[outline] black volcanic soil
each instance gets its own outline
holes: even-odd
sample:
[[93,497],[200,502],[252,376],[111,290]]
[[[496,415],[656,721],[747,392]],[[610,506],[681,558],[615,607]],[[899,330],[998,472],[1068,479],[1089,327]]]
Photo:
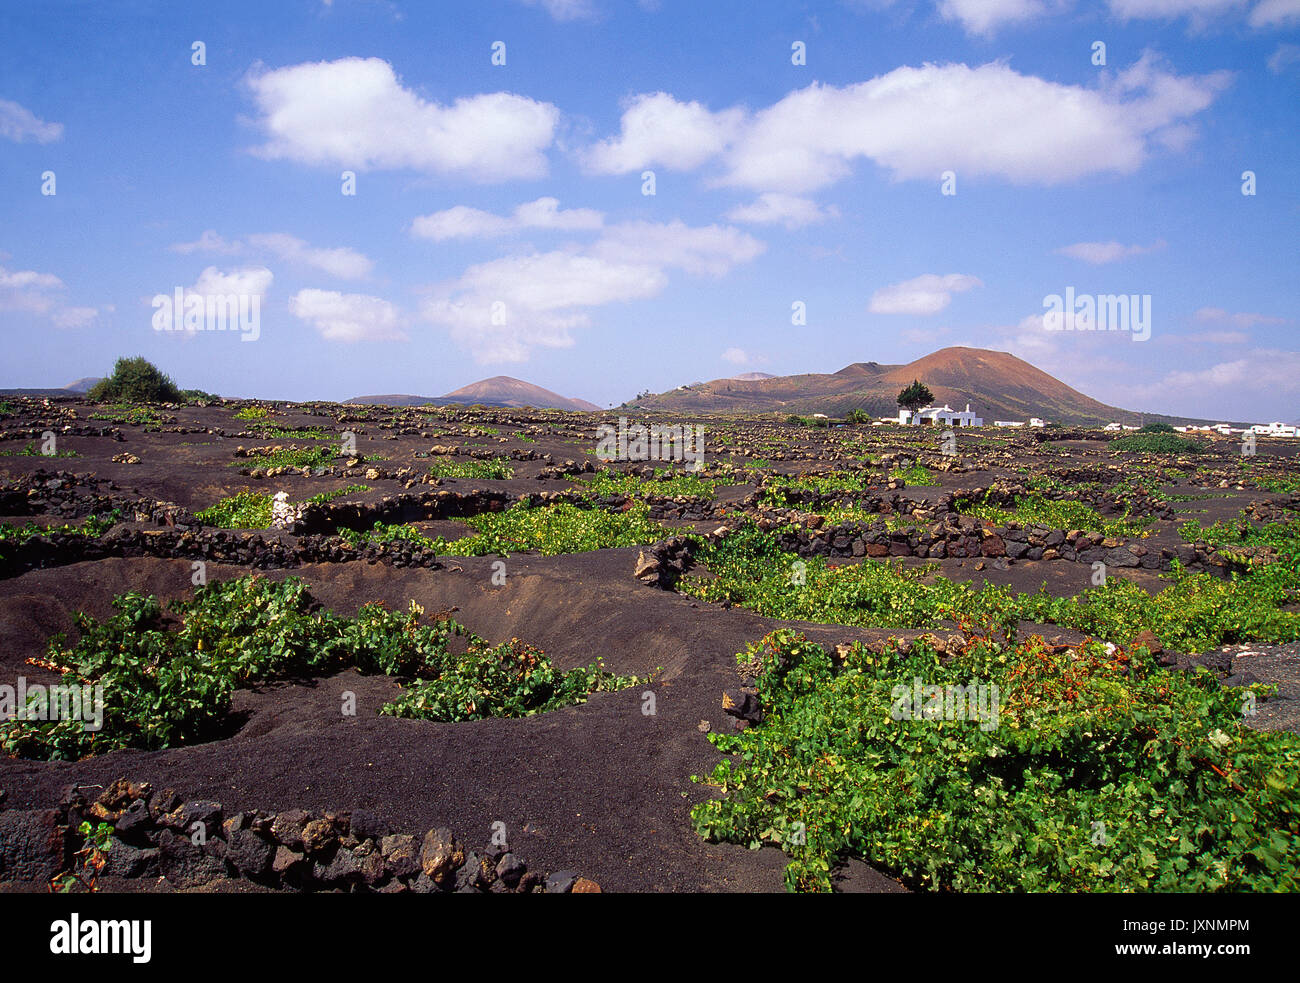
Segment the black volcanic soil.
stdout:
[[[447,724],[379,716],[376,711],[399,691],[396,680],[353,673],[238,691],[229,737],[211,743],[156,752],[121,752],[73,763],[0,759],[5,808],[47,808],[71,785],[105,785],[122,775],[238,809],[366,809],[397,830],[412,832],[442,825],[485,840],[494,822],[506,823],[513,849],[539,870],[576,869],[610,891],[780,891],[785,858],[778,850],[707,844],[690,829],[689,809],[711,792],[690,777],[707,775],[721,758],[699,727],[727,728],[720,693],[738,682],[735,654],[783,623],[648,586],[633,577],[637,547],[554,557],[508,556],[506,586],[492,586],[493,558],[442,557],[442,569],[399,568],[383,563],[314,564],[266,575],[302,577],[325,605],[346,614],[376,599],[402,609],[413,598],[431,613],[445,611],[491,642],[517,637],[542,647],[563,669],[602,659],[611,671],[656,676],[649,686],[593,696],[586,704],[530,718]],[[363,478],[366,468],[426,470],[434,445],[528,455],[508,481],[442,481],[438,489],[496,489],[514,495],[571,487],[569,481],[539,475],[555,465],[592,463],[597,416],[519,411],[464,413],[453,423],[409,410],[365,411],[355,407],[278,407],[274,417],[285,426],[356,431],[364,464],[332,475],[240,476],[234,448],[316,443],[249,433],[227,407],[167,409],[163,431],[87,420],[94,406],[62,402],[0,420],[0,449],[15,454],[65,408],[77,413],[67,424],[104,426],[104,436],[63,436],[58,445],[76,458],[0,457],[5,479],[51,469],[111,479],[126,493],[200,509],[243,487],[287,491],[294,501],[361,481],[373,488],[344,501],[371,504],[406,490],[411,477]],[[71,629],[75,610],[107,617],[113,597],[131,589],[175,599],[192,591],[188,559],[105,558],[0,578],[0,678],[53,679],[26,660],[42,655],[52,634]],[[718,456],[753,470],[718,488],[717,501],[740,510],[758,475],[842,467],[867,451],[837,431],[778,431],[770,422],[710,421],[739,452]],[[948,491],[1018,477],[1021,465],[1048,474],[1069,454],[1073,463],[1102,468],[1108,461],[1101,439],[1043,453],[1027,434],[996,442],[962,433],[962,452],[982,461],[978,470],[940,474],[940,486],[905,489],[916,503],[936,502]],[[1069,596],[1089,587],[1089,564],[1058,561],[997,565],[966,559],[940,562],[945,576]],[[1294,646],[1251,648],[1238,659],[1262,678],[1282,682],[1288,704],[1271,709],[1266,725],[1296,728],[1297,657]],[[1205,522],[1234,515],[1249,502],[1281,500],[1254,489],[1205,487],[1186,480],[1174,489],[1209,497],[1177,506]],[[830,644],[918,633],[798,623],[810,638]],[[898,883],[856,861],[839,873],[841,890],[898,891]],[[468,531],[460,522],[442,520],[419,524],[430,535]],[[209,580],[244,576],[244,568],[209,564]],[[70,520],[45,514],[0,517],[0,521],[52,523]],[[345,718],[340,710],[343,691],[356,693],[359,715]],[[1160,588],[1157,572],[1124,572],[1152,591]],[[1172,525],[1164,522],[1150,542],[1178,541]],[[464,431],[465,421],[497,428],[500,435]],[[1041,632],[1071,641],[1079,636],[1047,625]],[[656,713],[643,714],[644,692],[654,693]],[[111,461],[123,451],[141,458],[137,465]],[[892,446],[873,433],[872,454]],[[676,524],[705,530],[713,522]]]

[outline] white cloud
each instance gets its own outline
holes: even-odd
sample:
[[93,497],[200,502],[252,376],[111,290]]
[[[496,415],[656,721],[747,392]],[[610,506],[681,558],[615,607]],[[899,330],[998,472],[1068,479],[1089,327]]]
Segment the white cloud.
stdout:
[[752,359],[743,349],[735,347],[729,347],[721,355],[722,359],[730,363],[740,366],[748,364]]
[[734,207],[727,215],[728,220],[754,224],[780,224],[791,230],[825,221],[830,218],[838,217],[838,210],[833,207],[823,209],[809,198],[773,192],[762,193],[754,203]]
[[1242,331],[1205,331],[1186,335],[1178,336],[1177,340],[1183,340],[1200,344],[1233,345],[1246,343],[1249,339],[1249,335]]
[[510,217],[504,217],[485,211],[465,206],[458,206],[414,219],[411,228],[412,235],[437,241],[459,238],[473,238],[503,236],[525,229],[544,229],[566,231],[596,230],[603,226],[603,214],[595,210],[583,208],[560,210],[558,200],[552,197],[544,197],[518,206]]
[[1198,26],[1203,26],[1209,18],[1246,7],[1248,0],[1109,0],[1108,4],[1112,13],[1122,19],[1155,19],[1172,20],[1187,16]]
[[220,254],[236,254],[242,250],[243,244],[239,242],[229,242],[214,230],[209,229],[204,231],[197,240],[185,243],[175,243],[169,247],[171,251],[182,254],[190,254],[198,252]]
[[283,233],[254,234],[247,237],[247,241],[227,240],[214,230],[205,230],[196,241],[173,244],[169,249],[180,254],[205,253],[233,255],[246,252],[250,247],[255,251],[268,253],[293,264],[319,270],[341,279],[362,279],[369,275],[373,267],[373,261],[361,253],[346,247],[328,248],[314,247],[302,239]]
[[1267,60],[1268,69],[1275,74],[1281,74],[1292,66],[1300,62],[1300,45],[1282,43]]
[[400,314],[394,305],[380,297],[314,289],[303,289],[289,300],[289,313],[307,322],[327,340],[348,342],[392,340],[406,340],[406,335],[400,327]]
[[425,319],[449,329],[452,338],[481,363],[525,361],[534,347],[563,348],[574,345],[572,331],[592,325],[591,309],[653,297],[668,286],[670,269],[704,276],[718,276],[759,254],[765,245],[735,229],[716,226],[691,228],[678,221],[666,224],[639,222],[610,227],[597,241],[587,246],[504,257],[467,268],[459,277],[436,288],[420,309]]
[[623,116],[621,136],[589,147],[584,156],[588,168],[600,173],[627,173],[655,163],[685,171],[715,159],[723,167],[720,183],[797,195],[846,178],[855,160],[870,160],[898,179],[937,180],[949,168],[966,177],[993,176],[1019,184],[1054,185],[1101,173],[1132,173],[1155,147],[1178,146],[1194,135],[1186,121],[1209,106],[1231,78],[1225,71],[1201,77],[1172,75],[1149,52],[1128,70],[1091,87],[1062,84],[1019,73],[1000,61],[973,68],[960,64],[902,67],[868,81],[843,87],[814,83],[753,114],[740,108],[713,112],[697,103],[681,103],[663,92],[637,98]]
[[1095,265],[1101,265],[1114,262],[1130,257],[1148,254],[1164,249],[1166,244],[1162,239],[1149,246],[1127,245],[1115,241],[1103,242],[1082,242],[1059,248],[1054,252]]
[[1196,321],[1202,322],[1228,324],[1239,330],[1248,330],[1253,327],[1261,325],[1267,326],[1287,324],[1289,319],[1255,313],[1231,313],[1222,308],[1204,307],[1197,310],[1193,316]]
[[679,102],[667,92],[637,95],[628,105],[621,118],[620,135],[591,146],[581,155],[585,170],[597,174],[623,174],[651,167],[663,167],[670,170],[692,170],[723,152],[735,137],[746,113],[738,108],[714,113],[698,102]]
[[[1109,0],[1110,12],[1123,19],[1151,19],[1172,20],[1187,17],[1192,28],[1201,31],[1216,18],[1242,13],[1250,4],[1252,0]],[[1250,26],[1257,28],[1281,27],[1300,22],[1300,0],[1260,0],[1250,11],[1247,19]]]
[[1217,363],[1205,369],[1169,372],[1156,387],[1157,391],[1173,396],[1194,397],[1204,405],[1213,402],[1210,393],[1218,389],[1226,395],[1239,396],[1243,387],[1254,392],[1267,391],[1272,398],[1281,397],[1291,399],[1300,394],[1300,353],[1273,349],[1254,349],[1241,358]]
[[51,317],[54,324],[61,328],[75,328],[87,326],[98,318],[98,309],[91,307],[66,307],[55,311]]
[[218,296],[263,297],[269,289],[274,279],[270,270],[263,267],[247,267],[224,272],[213,266],[209,266],[202,271],[196,282],[187,292],[200,294],[206,296]]
[[1042,0],[939,0],[938,9],[945,20],[958,20],[969,34],[989,36],[1003,25],[1031,19],[1044,13],[1046,8]]
[[643,263],[667,269],[676,268],[694,275],[720,277],[736,266],[753,260],[765,250],[765,244],[740,230],[726,226],[689,227],[678,219],[668,223],[630,222],[611,227],[591,248],[592,255],[612,262],[632,264]]
[[533,7],[541,7],[556,21],[563,22],[595,18],[597,12],[591,0],[519,0],[523,4]]
[[67,306],[58,292],[65,289],[65,283],[55,275],[31,270],[13,271],[0,267],[0,311],[7,310],[47,316],[54,325],[61,328],[72,328],[86,326],[98,317],[97,308]]
[[56,275],[31,271],[9,271],[0,266],[0,290],[51,289],[62,287],[63,283]]
[[1272,27],[1300,23],[1300,0],[1263,0],[1252,10],[1249,19],[1250,25],[1254,27]]
[[925,274],[918,277],[879,289],[873,294],[868,310],[873,313],[928,315],[937,313],[949,306],[953,293],[963,292],[983,284],[977,277],[961,274],[950,274],[942,276],[934,274]]
[[547,170],[546,150],[551,146],[560,115],[555,106],[502,91],[459,98],[450,107],[426,100],[400,83],[391,65],[382,59],[351,57],[329,62],[308,63],[250,73],[245,82],[260,112],[255,124],[266,133],[267,141],[255,151],[263,157],[358,169],[405,169],[458,176],[483,182],[543,176]]
[[341,279],[362,279],[370,275],[374,262],[364,255],[347,247],[327,248],[314,247],[302,240],[287,233],[249,235],[248,242],[255,248],[266,250],[288,262],[316,269]]
[[60,139],[64,128],[62,124],[45,122],[16,102],[0,99],[0,136],[19,143],[31,140],[40,144],[47,144]]

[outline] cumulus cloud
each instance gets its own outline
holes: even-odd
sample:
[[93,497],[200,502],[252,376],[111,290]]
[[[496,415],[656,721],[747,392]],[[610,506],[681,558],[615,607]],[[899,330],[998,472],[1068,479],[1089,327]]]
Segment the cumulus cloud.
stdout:
[[32,289],[55,289],[63,286],[63,282],[56,275],[28,270],[24,271],[9,271],[0,266],[0,290],[13,291]]
[[693,275],[721,277],[738,265],[751,261],[764,251],[766,244],[739,230],[726,226],[690,227],[678,219],[668,223],[630,222],[611,227],[591,248],[592,255],[611,262],[632,264],[642,263],[665,269],[679,269]]
[[503,236],[527,229],[574,231],[600,229],[603,225],[603,214],[588,208],[560,209],[558,200],[552,197],[543,197],[533,201],[519,205],[509,218],[466,206],[460,206],[418,217],[412,222],[411,234],[417,237],[440,241],[458,238],[474,238]]
[[290,263],[319,270],[341,279],[362,279],[370,275],[374,262],[364,255],[348,247],[326,248],[314,247],[302,240],[286,233],[249,235],[248,243],[255,248],[265,250]]
[[1267,61],[1267,67],[1275,74],[1281,74],[1300,61],[1300,45],[1283,43],[1279,45]]
[[[1252,0],[1109,0],[1110,12],[1123,19],[1150,19],[1173,20],[1186,17],[1193,29],[1201,30],[1218,18],[1239,14],[1249,8]],[[1300,21],[1300,0],[1260,0],[1250,10],[1247,19],[1250,26],[1257,28],[1272,28],[1288,26]]]
[[1231,313],[1222,308],[1212,307],[1202,307],[1195,312],[1193,316],[1197,322],[1227,324],[1239,330],[1247,330],[1260,325],[1266,326],[1287,324],[1289,319],[1279,317],[1247,312]]
[[824,209],[808,198],[774,192],[768,192],[759,196],[757,200],[749,204],[737,206],[727,213],[727,218],[732,221],[753,224],[779,224],[790,230],[813,224],[817,224],[838,216],[838,210],[832,207]]
[[597,12],[592,0],[518,0],[529,7],[542,7],[555,21],[564,22],[594,18]]
[[401,328],[399,311],[393,304],[379,297],[315,289],[303,289],[289,300],[289,311],[296,317],[307,322],[327,340],[348,342],[398,340],[405,340],[407,336]]
[[0,265],[0,310],[16,311],[48,317],[56,327],[72,328],[85,326],[98,318],[97,308],[69,306],[64,302],[62,293],[67,287],[57,275],[30,270],[9,270]]
[[868,310],[873,313],[927,315],[938,313],[950,305],[953,294],[984,285],[977,277],[961,274],[950,274],[942,276],[934,274],[925,274],[918,277],[879,289],[873,294]]
[[236,254],[242,250],[243,244],[239,242],[229,242],[214,230],[209,229],[204,231],[197,240],[191,242],[175,243],[169,247],[171,251],[181,254],[205,253],[216,254]]
[[208,266],[201,272],[196,282],[187,292],[215,297],[219,296],[264,297],[270,288],[274,278],[270,270],[264,267],[251,267],[235,269],[228,272],[223,271],[214,266]]
[[15,142],[25,142],[29,140],[41,144],[47,144],[60,139],[64,129],[62,124],[45,122],[16,102],[0,99],[0,136]]
[[1115,262],[1130,257],[1148,254],[1164,249],[1166,244],[1163,239],[1149,246],[1122,244],[1116,241],[1102,242],[1082,242],[1059,248],[1054,252],[1095,265],[1101,265]]
[[1251,26],[1260,28],[1269,27],[1289,26],[1300,22],[1300,0],[1262,0],[1259,4],[1253,8],[1248,20]]
[[266,158],[358,169],[404,169],[457,176],[483,182],[543,176],[547,170],[546,150],[552,145],[560,114],[555,106],[503,91],[460,98],[449,106],[429,101],[402,85],[390,64],[382,59],[350,57],[330,62],[305,63],[272,70],[255,70],[244,80],[259,112],[255,122],[268,139],[255,152]]
[[1200,344],[1233,345],[1246,343],[1249,339],[1249,335],[1242,331],[1203,331],[1187,335],[1181,335],[1178,339]]
[[65,307],[57,310],[51,315],[51,319],[56,326],[62,328],[77,328],[86,326],[98,319],[99,310],[92,307]]
[[939,0],[938,9],[945,20],[958,20],[969,34],[990,36],[1001,26],[1034,18],[1045,12],[1046,7],[1042,0]]
[[1202,403],[1209,402],[1216,389],[1225,395],[1238,396],[1243,389],[1253,392],[1269,391],[1270,396],[1293,399],[1300,394],[1300,352],[1261,348],[1252,350],[1242,357],[1217,363],[1201,370],[1181,370],[1168,373],[1157,385],[1157,390],[1169,396],[1193,397]]
[[534,348],[565,348],[574,345],[573,331],[592,325],[592,309],[653,297],[667,288],[671,269],[703,276],[718,276],[760,254],[764,244],[732,228],[713,226],[692,229],[679,221],[665,224],[638,222],[608,228],[598,240],[586,246],[503,257],[469,267],[457,278],[434,289],[420,307],[424,319],[448,329],[451,337],[480,363],[525,361]]
[[627,106],[621,118],[620,134],[589,147],[581,157],[587,172],[598,174],[623,174],[649,167],[663,167],[670,170],[692,170],[723,152],[735,138],[745,117],[745,111],[739,108],[713,112],[699,102],[680,102],[667,92],[637,95]]
[[315,247],[301,239],[285,233],[255,234],[247,237],[247,241],[227,240],[214,230],[205,230],[197,240],[170,245],[172,251],[183,254],[202,253],[234,255],[251,250],[270,254],[295,265],[319,270],[341,279],[362,279],[369,275],[373,267],[373,260],[348,247],[327,248]]
[[743,349],[736,347],[729,347],[722,354],[722,359],[735,365],[742,366],[747,364],[751,361],[751,357]]
[[1182,17],[1205,18],[1244,8],[1249,0],[1108,0],[1108,6],[1113,14],[1123,19],[1176,19]]
[[936,180],[949,168],[965,176],[992,176],[1020,184],[1055,185],[1099,173],[1132,173],[1156,147],[1180,146],[1194,134],[1187,122],[1210,105],[1231,79],[1225,71],[1203,76],[1175,76],[1148,52],[1128,70],[1090,87],[1063,84],[1019,73],[1001,61],[972,68],[962,63],[899,68],[868,81],[843,87],[814,83],[757,112],[733,108],[714,113],[698,103],[681,103],[665,92],[637,98],[623,115],[620,135],[588,148],[583,157],[588,168],[598,173],[629,173],[651,164],[686,171],[715,160],[721,167],[719,183],[790,194],[805,193],[847,177],[855,160],[872,161],[896,179]]

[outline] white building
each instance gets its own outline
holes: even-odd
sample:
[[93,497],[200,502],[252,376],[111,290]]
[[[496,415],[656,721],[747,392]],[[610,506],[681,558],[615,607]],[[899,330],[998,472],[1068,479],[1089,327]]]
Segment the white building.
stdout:
[[994,421],[994,427],[1017,428],[1025,426],[1024,421]]
[[1265,425],[1255,425],[1250,428],[1252,432],[1259,435],[1283,437],[1296,437],[1298,433],[1297,427],[1279,422],[1275,422]]
[[981,427],[985,424],[982,418],[976,416],[968,403],[964,411],[957,411],[946,404],[941,407],[929,406],[914,412],[904,409],[900,410],[898,422],[902,424],[913,425],[927,424],[964,427]]
[[1029,423],[1029,427],[1040,428],[1047,426],[1046,421],[1035,417],[1031,417]]

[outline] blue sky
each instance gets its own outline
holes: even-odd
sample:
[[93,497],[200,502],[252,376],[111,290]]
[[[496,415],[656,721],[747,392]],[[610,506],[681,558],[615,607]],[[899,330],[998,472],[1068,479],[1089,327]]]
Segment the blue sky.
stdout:
[[[903,362],[958,343],[1013,352],[1100,400],[1138,410],[1259,421],[1299,418],[1300,0],[866,0],[812,3],[532,0],[408,4],[354,0],[195,6],[154,3],[7,5],[0,18],[0,329],[7,341],[0,386],[44,386],[105,373],[119,354],[144,354],[186,386],[233,395],[307,399],[393,392],[437,394],[501,373],[607,406],[646,390],[743,373],[833,371],[852,361]],[[154,330],[154,296],[186,294],[258,297],[261,327],[251,344],[236,332]],[[1049,330],[1045,297],[1074,294],[1150,296],[1149,339],[1129,330]],[[343,195],[343,171],[356,173],[355,195]],[[1244,171],[1254,172],[1255,194],[1242,194]]]

